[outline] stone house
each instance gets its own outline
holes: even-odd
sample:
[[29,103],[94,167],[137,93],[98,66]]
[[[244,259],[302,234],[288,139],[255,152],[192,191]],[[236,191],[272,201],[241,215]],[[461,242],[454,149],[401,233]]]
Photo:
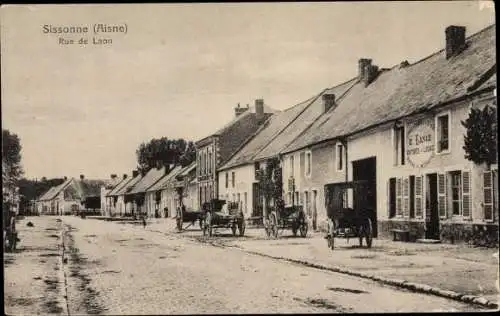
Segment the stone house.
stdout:
[[125,199],[133,204],[132,210],[132,214],[141,214],[147,212],[146,207],[145,201],[147,190],[155,184],[159,180],[165,176],[169,172],[170,166],[159,166],[155,168],[152,168],[141,177],[130,189],[125,192]]
[[107,195],[115,188],[122,183],[126,179],[126,175],[124,175],[124,178],[118,178],[116,174],[112,174],[109,179],[101,188],[100,196],[101,208],[101,215],[105,216],[109,216],[111,208],[112,202],[112,198],[108,197]]
[[200,208],[203,203],[219,196],[218,189],[218,174],[217,169],[225,163],[240,147],[251,135],[255,133],[260,126],[272,115],[271,111],[266,112],[264,102],[261,98],[255,101],[255,113],[251,111],[249,107],[245,108],[238,107],[234,109],[236,117],[230,122],[216,132],[196,142],[196,165],[198,189],[198,199]]
[[176,205],[175,202],[175,190],[172,185],[176,175],[178,175],[183,169],[179,164],[170,170],[171,171],[161,178],[153,185],[147,189],[145,199],[146,211],[149,217],[154,217],[157,215],[160,217],[174,217]]
[[[490,237],[498,234],[498,206],[496,189],[497,166],[493,164],[490,169],[476,165],[464,158],[465,153],[462,147],[465,130],[460,122],[466,119],[471,107],[496,106],[496,76],[495,27],[491,26],[469,37],[465,36],[465,27],[451,26],[445,30],[445,48],[413,64],[404,62],[389,69],[381,69],[371,64],[371,59],[360,59],[357,83],[336,104],[334,110],[325,113],[304,133],[290,144],[284,151],[284,159],[293,154],[310,153],[311,175],[317,182],[318,192],[322,192],[326,183],[356,180],[368,180],[373,184],[367,194],[369,202],[375,211],[376,235],[389,238],[392,230],[398,228],[409,231],[414,238],[443,239],[471,239],[474,234],[483,231]],[[324,199],[320,205],[321,218],[326,219]]]
[[137,170],[133,170],[132,175],[128,181],[124,181],[121,185],[112,190],[107,196],[113,199],[111,211],[111,216],[115,215],[124,216],[128,216],[134,214],[135,210],[135,204],[129,196],[125,195],[132,190],[135,185],[142,179],[143,175],[138,172]]

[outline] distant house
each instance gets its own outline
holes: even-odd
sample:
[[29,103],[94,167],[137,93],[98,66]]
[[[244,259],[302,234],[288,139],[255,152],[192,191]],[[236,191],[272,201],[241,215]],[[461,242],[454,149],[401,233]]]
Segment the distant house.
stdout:
[[107,196],[110,192],[123,182],[126,180],[127,176],[126,173],[123,178],[119,178],[116,174],[112,174],[109,180],[107,180],[105,184],[101,188],[100,196],[101,208],[101,215],[105,216],[109,216],[111,208],[112,203],[112,199],[111,198]]
[[56,215],[73,214],[87,207],[96,205],[95,209],[98,209],[100,205],[100,194],[101,188],[106,182],[102,180],[95,180],[85,179],[82,174],[78,180],[74,178],[67,179],[60,185],[50,188],[47,192],[40,196],[36,202],[36,207],[39,213],[39,214],[50,215]]
[[184,205],[187,210],[196,210],[198,207],[198,194],[196,174],[196,162],[194,162],[188,166],[182,169],[175,177],[175,182],[173,186],[178,194],[178,206]]
[[238,106],[235,110],[236,117],[230,122],[216,132],[196,142],[196,151],[197,155],[196,160],[196,166],[198,189],[198,197],[199,208],[203,203],[219,196],[218,189],[218,176],[217,169],[225,163],[241,146],[248,138],[256,132],[259,128],[272,114],[265,111],[264,101],[261,99],[255,101],[255,113],[248,108],[242,108]]
[[129,182],[133,181],[133,177],[126,174],[123,174],[122,181],[107,193],[105,199],[106,204],[105,209],[104,216],[114,216],[124,214],[125,210],[124,195],[120,195],[121,190],[125,188]]
[[147,190],[152,186],[159,180],[165,176],[169,171],[169,166],[163,167],[154,168],[150,169],[147,173],[143,175],[139,181],[138,181],[125,192],[125,197],[126,201],[131,201],[133,205],[132,215],[136,215],[146,213],[145,201],[146,195]]
[[126,193],[131,191],[135,185],[140,181],[143,176],[136,169],[132,173],[132,177],[128,178],[127,177],[128,181],[122,181],[122,183],[113,189],[107,196],[108,198],[112,199],[111,203],[110,212],[110,216],[118,215],[120,216],[124,216],[133,214],[135,205],[132,199],[126,197]]
[[175,180],[175,176],[179,174],[184,168],[179,165],[173,168],[170,172],[161,178],[153,185],[147,189],[145,197],[145,206],[148,217],[175,217],[175,210],[177,206],[176,201],[176,193],[173,184]]

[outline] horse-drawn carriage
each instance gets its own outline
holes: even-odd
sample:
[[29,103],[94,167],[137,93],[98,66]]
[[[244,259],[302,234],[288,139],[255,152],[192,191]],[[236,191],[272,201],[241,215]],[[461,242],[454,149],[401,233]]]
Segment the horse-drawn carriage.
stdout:
[[272,237],[277,238],[280,230],[291,229],[295,237],[299,231],[301,237],[306,237],[308,228],[308,224],[307,222],[305,213],[302,206],[298,205],[293,205],[286,208],[282,200],[278,200],[276,207],[270,212],[266,221],[265,222],[265,229],[267,237]]
[[243,213],[238,202],[227,202],[227,212],[223,212],[222,209],[226,201],[217,199],[212,199],[211,201],[203,204],[204,219],[203,232],[204,235],[212,236],[215,232],[216,229],[221,228],[231,229],[234,236],[236,236],[236,232],[239,231],[239,236],[243,236],[245,231],[245,221]]
[[328,221],[328,233],[326,237],[329,248],[334,249],[334,245],[335,237],[354,238],[359,238],[360,246],[363,246],[363,237],[366,241],[367,247],[371,248],[373,237],[373,225],[372,221],[374,210],[370,208],[367,199],[371,185],[369,181],[354,181],[348,182],[329,184],[325,185],[325,203],[327,211]]
[[[200,229],[203,229],[204,215],[203,211],[187,211],[184,205],[177,207],[176,220],[176,226],[178,231],[180,232],[192,226],[198,221]],[[183,227],[184,223],[190,223],[185,227]]]

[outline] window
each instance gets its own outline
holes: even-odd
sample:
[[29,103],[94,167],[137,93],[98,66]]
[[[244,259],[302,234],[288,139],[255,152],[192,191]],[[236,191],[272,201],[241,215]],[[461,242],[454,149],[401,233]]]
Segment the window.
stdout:
[[336,170],[338,171],[342,171],[343,169],[344,161],[343,163],[344,154],[343,145],[341,144],[337,144],[336,147]]
[[210,152],[207,154],[209,155],[208,164],[208,173],[211,174],[212,172],[212,153]]
[[225,188],[228,188],[229,176],[227,171],[225,174]]
[[403,206],[402,208],[403,202],[403,183],[402,178],[397,178],[396,181],[396,204],[395,202],[396,210],[396,216],[402,216],[403,214]]
[[235,172],[232,172],[232,188],[236,187],[235,186]]
[[424,217],[423,216],[423,176],[416,176],[414,181],[415,185],[414,186],[414,190],[415,194],[414,195],[414,199],[415,217],[420,218]]
[[295,192],[294,195],[294,199],[292,204],[299,205],[299,192]]
[[237,202],[240,202],[240,193],[237,193]]
[[445,152],[449,150],[449,121],[450,117],[449,114],[443,114],[439,116],[437,116],[437,123],[436,125],[437,129],[436,133],[437,137],[437,151],[438,153],[443,152]]
[[287,201],[290,206],[292,203],[292,192],[288,192],[288,201]]
[[415,218],[415,176],[411,176],[409,177],[410,191],[410,195],[409,208],[410,206],[409,213],[409,217],[411,218]]
[[260,164],[259,162],[255,162],[254,164],[255,178],[258,179],[258,174],[260,170]]
[[294,155],[290,156],[290,177],[293,177],[294,175],[294,156],[292,156]]
[[394,152],[395,158],[394,156],[396,166],[403,165],[405,164],[405,131],[404,126],[402,126],[394,128]]
[[310,176],[311,174],[311,152],[306,152],[305,167],[305,174],[306,176]]
[[396,214],[396,178],[390,178],[389,181],[389,218],[393,218]]
[[494,221],[494,214],[498,209],[498,189],[496,184],[497,173],[497,169],[492,171],[488,171],[484,172],[483,177],[483,190],[484,198],[483,202],[484,214],[484,219],[488,221]]
[[461,203],[462,199],[462,189],[461,172],[459,171],[454,171],[449,173],[450,182],[452,209],[452,214],[455,215],[462,215]]

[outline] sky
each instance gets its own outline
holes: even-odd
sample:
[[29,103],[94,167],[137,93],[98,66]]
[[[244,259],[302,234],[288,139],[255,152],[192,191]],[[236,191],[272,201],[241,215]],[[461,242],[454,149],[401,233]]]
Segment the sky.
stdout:
[[[21,137],[22,161],[26,178],[78,177],[82,173],[87,178],[109,178],[110,174],[130,173],[137,165],[135,152],[140,143],[158,137],[181,138],[195,141],[211,134],[234,117],[234,107],[239,103],[253,107],[255,99],[263,98],[266,105],[278,110],[288,108],[324,90],[357,76],[358,58],[370,58],[381,68],[390,67],[404,60],[413,63],[445,47],[444,29],[449,25],[464,25],[468,36],[494,23],[494,3],[485,1],[428,2],[236,3],[203,4],[39,5],[1,6],[1,66],[2,126]],[[90,32],[83,34],[56,34],[43,32],[44,25],[61,26],[90,26]],[[126,33],[93,33],[92,26],[97,23],[126,26]],[[89,45],[59,44],[59,38],[79,40],[87,37]],[[111,39],[112,44],[92,45],[93,37]]]

